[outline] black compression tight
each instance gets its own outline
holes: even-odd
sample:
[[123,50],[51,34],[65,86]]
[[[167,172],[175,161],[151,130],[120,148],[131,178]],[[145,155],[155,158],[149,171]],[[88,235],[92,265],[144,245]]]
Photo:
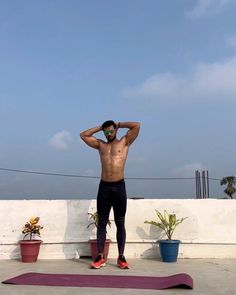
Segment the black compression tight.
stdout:
[[97,198],[97,210],[99,218],[97,233],[98,249],[98,253],[103,253],[104,249],[104,245],[106,237],[106,228],[109,218],[111,207],[113,207],[115,223],[117,228],[117,232],[116,236],[117,240],[119,254],[123,255],[124,251],[126,238],[125,221],[125,217],[127,204],[127,200],[125,184],[124,179],[116,182],[106,182],[101,180],[99,187]]

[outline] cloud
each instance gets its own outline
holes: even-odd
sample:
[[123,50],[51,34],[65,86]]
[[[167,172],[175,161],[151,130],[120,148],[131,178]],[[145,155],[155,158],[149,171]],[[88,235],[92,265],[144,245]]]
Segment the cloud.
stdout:
[[196,19],[204,16],[210,13],[218,13],[222,12],[225,7],[231,3],[232,3],[236,0],[197,0],[196,4],[193,8],[193,9],[187,12],[186,13],[186,17],[193,19]]
[[178,103],[182,101],[186,102],[194,100],[224,100],[235,99],[236,95],[236,56],[232,57],[220,62],[210,63],[198,63],[188,72],[181,75],[170,73],[158,73],[148,78],[143,82],[141,84],[134,87],[129,87],[123,90],[123,94],[125,98],[141,99],[145,99],[147,105],[148,100],[151,102],[169,102],[178,101]]
[[225,42],[226,40],[226,45],[228,46],[236,49],[236,35],[232,36],[226,37]]
[[175,177],[195,177],[195,172],[196,170],[203,171],[201,170],[206,170],[206,168],[202,163],[198,162],[192,162],[194,163],[185,164],[184,166],[177,168],[176,168],[171,171],[171,175],[173,175]]
[[49,146],[55,149],[60,150],[64,150],[68,149],[70,145],[73,141],[72,137],[69,131],[63,130],[59,132],[58,132],[55,134],[53,136],[49,141]]

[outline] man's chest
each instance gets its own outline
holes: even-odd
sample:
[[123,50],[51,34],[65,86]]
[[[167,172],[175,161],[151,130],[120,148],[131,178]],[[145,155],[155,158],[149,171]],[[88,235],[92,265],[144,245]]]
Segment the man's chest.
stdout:
[[110,144],[104,144],[101,146],[99,151],[101,156],[103,157],[112,156],[118,157],[122,157],[127,154],[127,150],[128,148],[119,142],[120,143]]

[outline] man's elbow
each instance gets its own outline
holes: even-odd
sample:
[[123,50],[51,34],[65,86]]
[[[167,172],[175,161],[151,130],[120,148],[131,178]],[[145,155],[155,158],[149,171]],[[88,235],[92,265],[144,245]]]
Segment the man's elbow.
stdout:
[[85,138],[84,132],[82,132],[80,133],[80,137],[83,141]]
[[136,122],[136,127],[139,131],[140,127],[140,122]]
[[137,137],[140,131],[140,123],[138,122],[136,122],[136,128],[135,126]]

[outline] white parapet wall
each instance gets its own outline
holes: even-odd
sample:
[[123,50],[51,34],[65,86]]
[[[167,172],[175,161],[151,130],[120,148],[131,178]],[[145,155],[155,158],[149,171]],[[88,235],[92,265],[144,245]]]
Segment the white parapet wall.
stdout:
[[[155,241],[163,237],[162,232],[153,226],[144,223],[145,220],[156,220],[155,209],[162,211],[166,209],[167,211],[176,213],[177,217],[188,217],[185,221],[176,228],[173,239],[178,239],[182,241],[180,247],[179,258],[236,258],[236,200],[201,199],[197,200],[193,199],[143,199],[137,200],[129,199],[127,208],[126,223],[127,242],[126,243],[126,257],[131,258],[159,258],[159,254],[158,247]],[[88,212],[92,212],[96,211],[96,200],[0,200],[0,259],[16,259],[20,258],[19,246],[18,242],[22,237],[21,231],[23,226],[31,216],[40,216],[40,224],[45,227],[41,232],[41,237],[43,241],[40,252],[39,259],[70,259],[83,256],[91,256],[88,240],[95,237],[96,231],[95,227],[86,228],[89,223],[88,216]],[[108,228],[108,237],[113,241],[110,247],[109,258],[117,258],[116,227],[113,221],[111,228]],[[109,219],[114,220],[112,211]]]

